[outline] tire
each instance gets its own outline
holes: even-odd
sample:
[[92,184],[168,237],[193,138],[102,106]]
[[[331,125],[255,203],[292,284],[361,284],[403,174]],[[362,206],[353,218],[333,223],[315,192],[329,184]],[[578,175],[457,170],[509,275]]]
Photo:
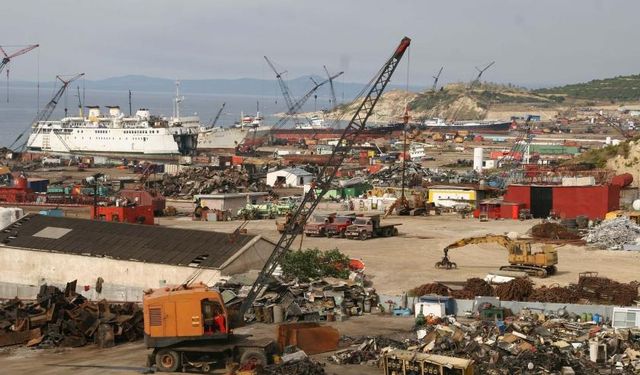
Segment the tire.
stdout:
[[440,262],[436,262],[435,264],[435,268],[438,269],[442,268],[442,263]]
[[358,238],[363,241],[367,240],[368,236],[366,232],[367,231],[363,231],[359,233]]
[[240,358],[240,364],[243,369],[247,365],[253,368],[266,366],[268,363],[266,355],[264,351],[260,351],[255,349],[249,349],[244,351]]
[[160,349],[156,355],[155,360],[158,371],[163,372],[177,372],[181,365],[180,356],[178,352],[168,349]]

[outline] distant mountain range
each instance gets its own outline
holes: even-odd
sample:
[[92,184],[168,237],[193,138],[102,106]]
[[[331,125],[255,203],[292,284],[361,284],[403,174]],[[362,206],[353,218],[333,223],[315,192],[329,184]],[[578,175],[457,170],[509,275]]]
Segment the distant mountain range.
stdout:
[[[182,93],[191,94],[253,95],[258,96],[282,96],[277,80],[266,80],[250,78],[242,78],[240,79],[214,79],[180,80],[180,89]],[[84,80],[85,89],[102,90],[125,91],[129,90],[143,92],[175,92],[175,80],[139,75],[129,75],[97,80]],[[314,85],[311,78],[318,82],[327,78],[318,76],[302,76],[286,82],[293,96],[299,98],[309,91]],[[336,81],[334,83],[335,91],[338,101],[350,100],[356,96],[366,85],[359,83]],[[328,82],[317,91],[317,95],[323,97],[330,97],[330,90]],[[10,84],[15,87],[34,87],[36,82],[21,81],[15,81]],[[52,87],[54,82],[40,82],[40,87]],[[389,85],[389,89],[405,89],[405,85]],[[424,87],[409,87],[413,91],[424,90]]]

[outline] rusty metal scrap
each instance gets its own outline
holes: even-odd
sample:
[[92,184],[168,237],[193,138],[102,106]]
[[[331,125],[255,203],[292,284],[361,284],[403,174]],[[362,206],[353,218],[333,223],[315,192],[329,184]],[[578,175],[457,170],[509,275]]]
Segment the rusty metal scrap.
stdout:
[[497,296],[502,300],[519,301],[526,301],[531,293],[533,292],[533,282],[527,278],[516,278],[506,283],[497,286],[495,291]]
[[450,289],[443,284],[439,283],[427,283],[429,284],[424,284],[415,288],[411,290],[411,294],[415,296],[419,296],[431,294],[446,296],[450,295]]
[[226,193],[232,193],[250,191],[266,191],[266,187],[263,182],[251,178],[246,171],[239,170],[228,168],[222,170],[211,167],[187,168],[175,176],[164,175],[160,188],[162,195],[169,197],[177,197],[187,199],[191,198],[197,194]]
[[568,230],[568,228],[558,223],[550,222],[545,222],[535,225],[531,229],[531,234],[534,238],[539,239],[566,240],[576,240],[581,239],[579,235]]
[[95,303],[89,301],[81,295],[75,293],[75,282],[67,284],[64,292],[53,286],[42,285],[35,302],[25,302],[16,298],[0,305],[0,346],[30,343],[29,346],[50,347],[76,347],[95,342],[101,347],[109,347],[114,345],[116,341],[133,341],[142,337],[143,329],[143,320],[142,311],[136,304],[130,303],[120,305],[110,304],[105,301]]
[[536,289],[529,295],[528,300],[530,301],[550,303],[578,303],[581,297],[578,290],[572,286],[567,287],[553,286],[549,287],[543,286]]
[[589,300],[594,303],[609,304],[624,306],[632,306],[638,298],[638,282],[632,282],[627,284],[614,281],[610,279],[598,276],[597,273],[584,273],[580,275],[577,286],[581,297]]

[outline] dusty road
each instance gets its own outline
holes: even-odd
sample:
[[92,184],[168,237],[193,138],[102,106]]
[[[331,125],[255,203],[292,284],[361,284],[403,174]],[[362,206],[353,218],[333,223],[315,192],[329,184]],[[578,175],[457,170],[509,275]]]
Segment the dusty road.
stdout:
[[[520,221],[506,220],[483,222],[473,219],[462,219],[454,215],[423,217],[389,217],[385,222],[401,224],[399,237],[372,239],[365,241],[331,238],[304,237],[301,248],[317,247],[323,250],[337,248],[352,257],[362,259],[366,265],[366,272],[379,292],[387,294],[399,294],[420,284],[435,281],[463,281],[471,277],[483,277],[507,263],[507,251],[496,244],[471,245],[450,251],[450,258],[459,265],[457,270],[437,270],[433,264],[442,258],[442,249],[447,245],[463,237],[514,232],[524,235],[538,220]],[[596,271],[601,275],[625,282],[640,279],[637,271],[640,267],[640,252],[608,251],[596,250],[583,246],[564,245],[558,248],[559,256],[558,273],[551,277],[533,280],[540,285],[559,283],[563,285],[577,281],[579,272]],[[186,218],[162,218],[159,222],[163,225],[208,230],[231,231],[241,224],[237,221],[225,222],[194,222]],[[249,234],[258,234],[275,241],[278,237],[273,220],[250,221],[247,227]],[[299,247],[300,243],[297,239],[293,246]],[[541,248],[539,244],[534,246],[534,250]]]

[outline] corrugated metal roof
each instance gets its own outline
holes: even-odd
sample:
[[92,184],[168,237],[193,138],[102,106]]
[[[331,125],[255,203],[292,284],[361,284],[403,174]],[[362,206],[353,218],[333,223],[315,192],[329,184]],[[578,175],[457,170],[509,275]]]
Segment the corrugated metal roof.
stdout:
[[[230,234],[217,232],[162,227],[158,226],[108,222],[62,217],[55,217],[30,214],[0,231],[0,243],[6,246],[79,255],[84,255],[171,265],[189,266],[197,257],[206,258],[200,262],[200,267],[218,268],[256,237],[248,235],[238,235],[232,243]],[[43,236],[40,234],[54,231],[61,234],[63,228],[69,231],[60,236]]]

